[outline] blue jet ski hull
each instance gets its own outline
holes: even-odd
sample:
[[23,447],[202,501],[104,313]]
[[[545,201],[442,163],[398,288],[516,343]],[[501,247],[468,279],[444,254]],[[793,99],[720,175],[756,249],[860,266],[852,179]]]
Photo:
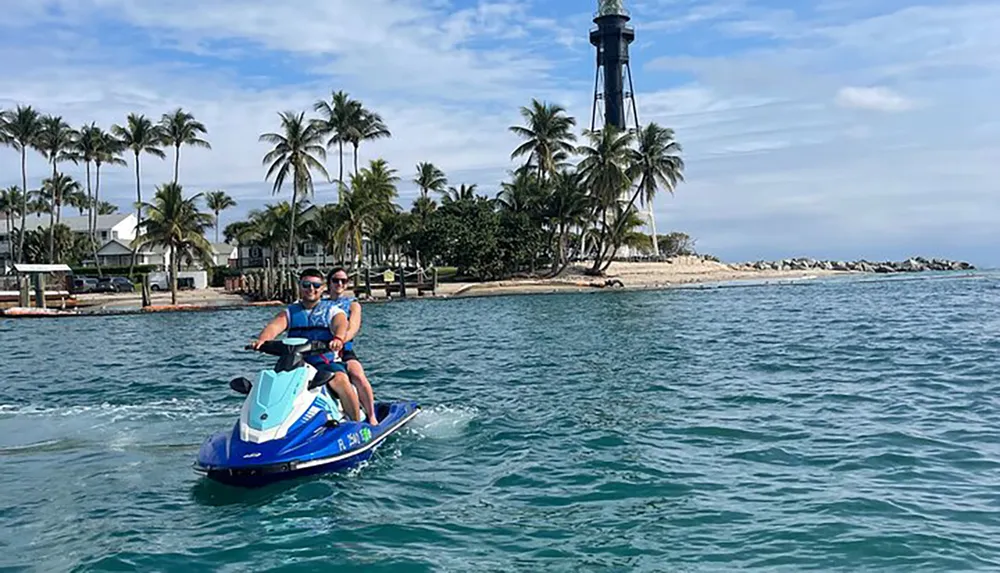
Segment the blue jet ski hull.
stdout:
[[244,487],[259,487],[282,480],[309,475],[341,471],[353,467],[370,458],[379,445],[418,414],[420,407],[415,401],[375,403],[380,425],[373,426],[365,421],[359,422],[348,421],[332,422],[323,415],[306,416],[296,422],[281,439],[257,443],[241,440],[238,421],[231,430],[212,435],[201,446],[193,469],[212,480],[229,485]]

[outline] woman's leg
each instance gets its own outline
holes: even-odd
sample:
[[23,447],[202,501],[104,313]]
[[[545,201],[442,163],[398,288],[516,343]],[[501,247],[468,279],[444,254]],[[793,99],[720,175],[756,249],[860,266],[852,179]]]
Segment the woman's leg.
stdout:
[[337,371],[334,376],[333,380],[329,383],[331,389],[339,399],[349,418],[353,421],[359,421],[360,419],[358,396],[348,377],[347,373],[341,371]]
[[347,368],[351,381],[357,389],[358,396],[368,418],[368,422],[373,425],[377,425],[378,421],[375,412],[373,391],[360,362],[355,359],[347,361]]

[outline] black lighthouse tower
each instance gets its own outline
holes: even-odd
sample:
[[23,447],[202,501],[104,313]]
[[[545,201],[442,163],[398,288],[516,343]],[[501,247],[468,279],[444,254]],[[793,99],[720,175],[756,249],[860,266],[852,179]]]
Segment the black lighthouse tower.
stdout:
[[596,47],[596,62],[595,87],[592,114],[591,131],[597,127],[598,108],[603,105],[603,125],[613,125],[624,131],[631,128],[638,130],[638,114],[633,92],[632,77],[629,59],[629,46],[635,39],[635,29],[627,24],[631,18],[623,5],[623,0],[598,0],[598,10],[593,21],[598,26],[590,31],[590,43]]

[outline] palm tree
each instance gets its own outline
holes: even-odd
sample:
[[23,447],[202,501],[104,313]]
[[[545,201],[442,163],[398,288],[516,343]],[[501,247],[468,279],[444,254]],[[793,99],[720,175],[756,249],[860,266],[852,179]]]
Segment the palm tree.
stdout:
[[[49,255],[53,257],[55,253],[54,242],[56,225],[61,222],[61,207],[67,196],[81,193],[81,185],[71,177],[63,173],[58,173],[52,177],[46,178],[42,183],[42,187],[39,193],[39,197],[47,201],[49,205],[50,222],[49,233]],[[54,259],[49,263],[55,263]]]
[[566,115],[566,109],[556,104],[549,104],[533,99],[530,107],[522,107],[520,112],[527,124],[526,126],[510,126],[510,131],[527,140],[512,152],[511,159],[527,154],[528,158],[526,165],[534,164],[538,171],[539,179],[544,182],[547,175],[551,176],[557,171],[559,161],[575,150],[572,142],[577,139],[573,131],[576,121],[573,117]]
[[446,190],[438,192],[442,195],[442,204],[444,205],[461,201],[472,201],[475,197],[475,192],[477,189],[477,184],[466,185],[464,182],[459,187],[449,186]]
[[377,201],[387,207],[397,196],[396,184],[400,179],[396,174],[396,170],[389,167],[388,163],[383,159],[377,159],[369,162],[369,166],[362,170],[366,185]]
[[[76,209],[81,217],[92,208],[91,201],[82,186],[77,183],[77,188],[66,192],[62,198],[63,205]],[[89,232],[87,236],[89,240]]]
[[447,186],[447,179],[444,172],[431,163],[427,162],[421,162],[416,165],[417,177],[412,181],[417,184],[420,190],[421,197],[426,198],[429,191],[442,192]]
[[304,112],[296,114],[290,111],[279,113],[281,120],[281,133],[265,133],[258,137],[260,141],[274,144],[273,149],[264,156],[263,163],[269,166],[265,179],[274,177],[273,194],[279,193],[286,179],[291,176],[293,185],[287,261],[295,254],[296,267],[298,267],[298,252],[295,240],[295,215],[297,199],[313,192],[312,170],[316,170],[329,178],[322,161],[326,156],[325,148],[322,142],[323,134],[315,124],[306,122]]
[[338,193],[338,202],[340,188],[344,184],[343,153],[343,144],[351,141],[352,127],[358,124],[362,111],[362,105],[360,101],[354,100],[344,91],[332,92],[330,101],[318,100],[314,105],[314,110],[321,115],[321,119],[315,119],[311,121],[324,136],[330,136],[326,144],[327,149],[337,143],[339,158]]
[[[21,153],[22,190],[27,190],[26,163],[27,148],[37,149],[37,138],[41,129],[40,114],[30,106],[24,106],[18,105],[15,110],[6,112],[2,119],[2,128],[3,140]],[[21,219],[17,257],[18,262],[23,262],[23,254],[25,219],[28,209],[27,202],[29,193],[25,191],[21,195],[22,204],[20,209]]]
[[[137,204],[142,205],[140,166],[140,154],[146,153],[162,159],[166,157],[161,147],[164,143],[165,135],[161,127],[153,124],[145,115],[137,115],[133,113],[128,115],[126,128],[116,124],[112,126],[112,132],[121,143],[123,148],[130,150],[134,153],[136,182]],[[140,224],[142,220],[142,212],[141,207],[136,211]]]
[[[628,204],[629,209],[639,199],[641,205],[645,206],[652,203],[658,188],[662,188],[673,194],[678,182],[683,181],[684,162],[680,156],[681,145],[674,140],[674,130],[662,127],[654,122],[641,129],[638,135],[638,149],[631,152],[630,178],[639,182]],[[652,227],[652,244],[654,253],[659,253],[654,224]],[[623,224],[626,219],[620,219]]]
[[377,229],[371,237],[373,243],[378,246],[381,253],[380,261],[384,262],[391,258],[394,262],[398,262],[401,247],[405,248],[406,240],[413,223],[413,216],[408,213],[400,212],[394,209],[382,213],[379,217],[377,223]]
[[[52,174],[49,180],[55,182],[58,178],[58,162],[63,161],[78,161],[75,152],[77,133],[59,116],[46,115],[41,118],[41,127],[38,137],[38,149],[44,153],[52,166]],[[61,207],[61,188],[53,188],[47,197],[52,201],[51,214],[58,215]],[[50,221],[49,234],[49,256],[53,257],[55,253],[54,243],[55,237],[55,226]],[[50,259],[50,263],[56,262]]]
[[418,197],[413,203],[411,207],[411,213],[417,217],[417,220],[423,224],[430,215],[435,211],[436,211],[437,205],[434,200],[429,197]]
[[[161,147],[164,141],[165,135],[161,127],[152,123],[146,116],[132,113],[128,115],[126,128],[116,124],[112,128],[112,132],[121,142],[124,148],[128,148],[133,152],[135,160],[136,191],[137,195],[137,218],[140,226],[142,222],[142,205],[140,169],[140,153],[146,153],[162,159],[166,157]],[[137,250],[133,250],[130,268],[130,275],[134,267]]]
[[213,220],[211,214],[200,212],[196,204],[201,194],[184,199],[182,187],[175,183],[166,183],[157,189],[153,203],[142,204],[142,208],[148,211],[149,217],[139,224],[139,234],[132,242],[133,252],[146,245],[157,245],[165,247],[170,252],[171,304],[177,305],[177,278],[179,261],[183,256],[189,264],[196,258],[208,267],[212,264],[212,248],[204,236],[205,230],[212,225]]
[[[91,185],[91,165],[95,160],[98,151],[100,130],[94,122],[90,124],[82,126],[78,132],[78,136],[75,142],[75,152],[85,165],[86,179],[86,206],[88,210],[88,233],[91,243],[95,243],[94,234],[94,208],[96,204]],[[96,261],[96,245],[92,245],[94,257]]]
[[206,134],[207,130],[203,123],[195,120],[193,115],[182,110],[182,108],[178,108],[171,113],[162,115],[159,127],[163,135],[162,144],[175,147],[174,183],[178,183],[179,167],[179,156],[181,146],[185,144],[192,146],[211,149],[209,142],[199,137],[199,134]]
[[553,269],[552,276],[557,276],[565,270],[570,260],[567,245],[570,229],[576,227],[584,228],[587,218],[590,213],[591,201],[587,194],[583,176],[578,170],[563,170],[556,174],[553,180],[553,192],[549,197],[545,212],[552,222],[556,232],[557,256],[553,258]]
[[368,169],[364,169],[358,174],[351,176],[351,188],[341,190],[342,200],[337,206],[338,210],[337,215],[341,223],[337,237],[341,244],[352,244],[356,261],[359,266],[363,263],[363,237],[370,234],[376,227],[380,216],[388,207],[382,199],[385,192],[379,189],[381,183],[375,180]]
[[535,172],[527,170],[519,170],[514,173],[512,182],[501,182],[501,190],[498,194],[497,199],[498,206],[502,209],[513,214],[539,214],[545,199],[544,188]]
[[342,203],[338,203],[319,206],[316,215],[312,220],[307,231],[311,240],[322,246],[324,257],[323,264],[326,264],[325,256],[329,254],[335,255],[339,252],[343,253],[342,244],[340,240],[340,229],[343,223],[340,217]]
[[8,256],[13,258],[15,254],[14,245],[14,217],[20,213],[24,203],[20,189],[15,184],[10,187],[0,190],[0,212],[3,216],[6,224],[6,231],[8,243]]
[[349,129],[348,137],[354,149],[354,167],[355,175],[358,175],[358,150],[359,146],[362,141],[372,140],[391,137],[391,133],[386,126],[380,115],[367,109],[362,109],[359,114],[353,117]]
[[590,141],[590,146],[580,146],[577,151],[583,157],[578,168],[590,193],[593,207],[591,219],[595,220],[599,217],[601,223],[598,236],[597,253],[594,264],[589,272],[595,274],[600,272],[606,252],[606,245],[610,230],[608,218],[610,210],[614,208],[632,184],[632,179],[628,169],[632,142],[634,138],[632,133],[620,130],[611,124],[599,131],[586,131],[585,135]]
[[230,196],[223,191],[220,190],[211,192],[206,194],[206,206],[214,213],[215,219],[216,243],[219,243],[219,215],[221,211],[238,205]]
[[39,220],[43,214],[50,214],[52,210],[51,202],[48,197],[42,189],[36,189],[28,191],[27,204],[27,209],[28,213],[36,216]]
[[275,205],[267,204],[263,210],[257,209],[252,210],[248,213],[247,221],[228,225],[224,232],[229,240],[234,237],[241,245],[255,245],[268,248],[271,254],[270,259],[272,266],[277,266],[278,261],[277,254],[282,249],[287,250],[292,213],[288,202],[282,201]]
[[92,236],[93,254],[99,277],[103,276],[97,252],[96,228],[99,216],[114,214],[118,207],[100,200],[101,178],[101,165],[126,165],[126,163],[120,156],[124,149],[124,143],[111,133],[106,132],[100,128],[95,128],[89,136],[93,138],[95,171],[95,182],[93,203],[96,207],[96,211],[93,216]]

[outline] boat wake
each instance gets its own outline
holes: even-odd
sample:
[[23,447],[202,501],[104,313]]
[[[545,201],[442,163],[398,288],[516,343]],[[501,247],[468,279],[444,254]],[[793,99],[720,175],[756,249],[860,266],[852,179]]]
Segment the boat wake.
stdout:
[[411,423],[408,429],[424,438],[440,440],[455,438],[462,435],[471,422],[479,416],[479,411],[476,407],[462,406],[452,406],[440,404],[421,410]]

